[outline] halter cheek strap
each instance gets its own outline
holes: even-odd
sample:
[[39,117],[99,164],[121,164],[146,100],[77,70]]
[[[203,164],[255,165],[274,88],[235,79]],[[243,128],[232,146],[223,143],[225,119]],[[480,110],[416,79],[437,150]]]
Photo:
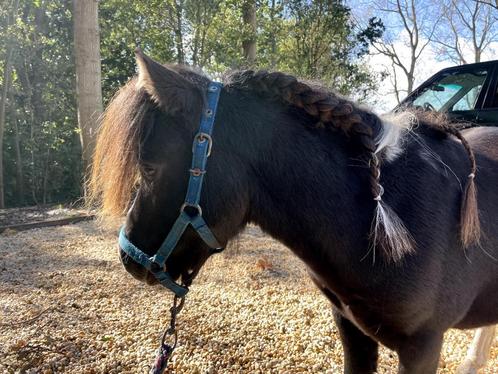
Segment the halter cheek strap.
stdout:
[[[175,282],[167,272],[163,271],[166,261],[177,246],[178,242],[189,225],[194,229],[202,240],[211,248],[214,253],[219,252],[223,249],[210,229],[202,216],[202,209],[199,204],[207,161],[212,149],[212,135],[219,96],[223,85],[217,82],[210,82],[207,91],[207,104],[201,118],[199,132],[195,135],[192,147],[193,154],[189,180],[186,196],[178,217],[155,255],[150,257],[137,247],[126,236],[124,225],[121,229],[119,235],[119,246],[128,256],[151,272],[162,285],[174,292],[176,296],[183,297],[188,292],[188,288]],[[197,213],[191,216],[184,210],[189,207]]]

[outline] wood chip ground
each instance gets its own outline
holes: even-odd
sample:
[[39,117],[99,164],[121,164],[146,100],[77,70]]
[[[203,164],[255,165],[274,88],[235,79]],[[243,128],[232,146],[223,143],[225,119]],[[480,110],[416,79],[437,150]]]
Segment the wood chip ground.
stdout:
[[[146,373],[155,353],[160,333],[167,322],[171,296],[165,290],[141,284],[126,273],[116,257],[116,230],[102,231],[94,221],[60,227],[39,229],[19,233],[7,232],[0,236],[0,373]],[[317,373],[340,374],[342,366],[342,349],[328,302],[312,285],[302,264],[283,246],[264,235],[257,228],[249,228],[226,252],[211,259],[195,281],[187,298],[185,308],[178,318],[179,345],[172,360],[170,373]],[[446,337],[438,373],[452,373],[464,357],[474,332],[450,331]],[[398,361],[394,353],[382,347],[380,354],[379,373],[394,373]],[[495,340],[490,359],[482,374],[498,374],[498,341]]]

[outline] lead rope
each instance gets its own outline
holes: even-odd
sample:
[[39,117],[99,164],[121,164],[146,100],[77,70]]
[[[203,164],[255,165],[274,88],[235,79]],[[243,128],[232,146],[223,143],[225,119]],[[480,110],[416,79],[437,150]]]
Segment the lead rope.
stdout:
[[[185,301],[185,297],[174,296],[173,305],[170,309],[171,318],[170,319],[170,325],[165,330],[162,336],[159,349],[158,349],[155,361],[154,366],[150,369],[149,374],[162,374],[165,370],[170,359],[177,344],[176,318],[178,314],[183,308]],[[172,338],[172,345],[166,342],[168,338]]]

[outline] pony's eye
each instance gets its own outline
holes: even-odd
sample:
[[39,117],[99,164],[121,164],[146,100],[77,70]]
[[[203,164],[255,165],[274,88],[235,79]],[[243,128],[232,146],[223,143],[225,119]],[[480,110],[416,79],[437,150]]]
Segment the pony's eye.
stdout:
[[153,177],[154,176],[156,172],[156,168],[150,165],[143,165],[141,168],[143,175],[149,178]]

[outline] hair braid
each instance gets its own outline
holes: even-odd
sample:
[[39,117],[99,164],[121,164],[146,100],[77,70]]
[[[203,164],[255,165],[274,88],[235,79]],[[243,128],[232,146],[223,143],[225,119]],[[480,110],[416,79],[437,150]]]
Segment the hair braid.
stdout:
[[474,244],[480,245],[481,231],[477,198],[477,190],[475,180],[477,173],[477,163],[471,147],[467,140],[461,133],[462,128],[457,125],[447,123],[449,122],[446,114],[432,111],[411,110],[414,115],[423,123],[428,127],[446,136],[449,134],[455,136],[462,144],[465,150],[470,163],[470,169],[462,196],[460,212],[460,239],[465,249]]
[[258,71],[246,70],[248,71],[239,72],[232,76],[232,80],[238,87],[251,89],[259,93],[285,102],[286,103],[302,109],[311,116],[318,119],[319,122],[341,130],[348,135],[353,136],[357,136],[366,151],[373,152],[375,148],[375,144],[372,127],[364,121],[359,111],[352,103],[341,97],[331,92],[320,90],[310,84],[300,81],[293,76],[279,72],[269,72],[264,70]]
[[460,216],[461,233],[461,241],[465,248],[473,244],[479,244],[481,235],[480,221],[479,216],[477,198],[477,189],[475,183],[475,178],[477,174],[477,166],[475,156],[467,140],[457,128],[446,125],[440,125],[443,131],[452,135],[459,139],[465,150],[471,164],[471,171],[468,176],[463,194]]
[[383,252],[386,258],[398,262],[407,254],[414,253],[414,241],[411,235],[400,218],[383,200],[384,189],[380,182],[380,175],[381,175],[379,158],[374,151],[371,155],[370,170],[371,176],[370,181],[372,193],[376,202],[376,206],[370,232],[370,236],[372,249],[375,260],[375,250],[378,245]]
[[[304,109],[310,115],[318,119],[318,125],[329,125],[344,132],[345,134],[356,138],[369,156],[373,160],[376,147],[372,126],[366,123],[352,103],[332,93],[319,90],[304,82],[300,81],[293,76],[279,72],[257,71],[248,70],[240,73],[235,79],[235,83],[244,87],[250,88],[258,92],[283,101],[296,107]],[[372,175],[370,179],[372,189],[374,196],[378,196],[378,178],[375,177],[376,171],[371,169]],[[378,170],[378,161],[370,163],[377,165],[376,170]]]
[[375,134],[372,123],[367,123],[362,115],[366,113],[360,110],[352,103],[334,93],[321,90],[290,75],[279,72],[257,71],[257,72],[249,70],[237,73],[231,77],[232,83],[242,89],[246,88],[302,109],[308,114],[318,120],[317,125],[322,127],[327,126],[340,130],[347,135],[356,139],[370,159],[370,188],[376,203],[375,213],[370,235],[370,237],[375,255],[375,247],[379,246],[383,251],[387,260],[400,261],[404,255],[413,251],[413,240],[397,214],[382,201],[383,188],[380,182],[380,165],[376,150]]

